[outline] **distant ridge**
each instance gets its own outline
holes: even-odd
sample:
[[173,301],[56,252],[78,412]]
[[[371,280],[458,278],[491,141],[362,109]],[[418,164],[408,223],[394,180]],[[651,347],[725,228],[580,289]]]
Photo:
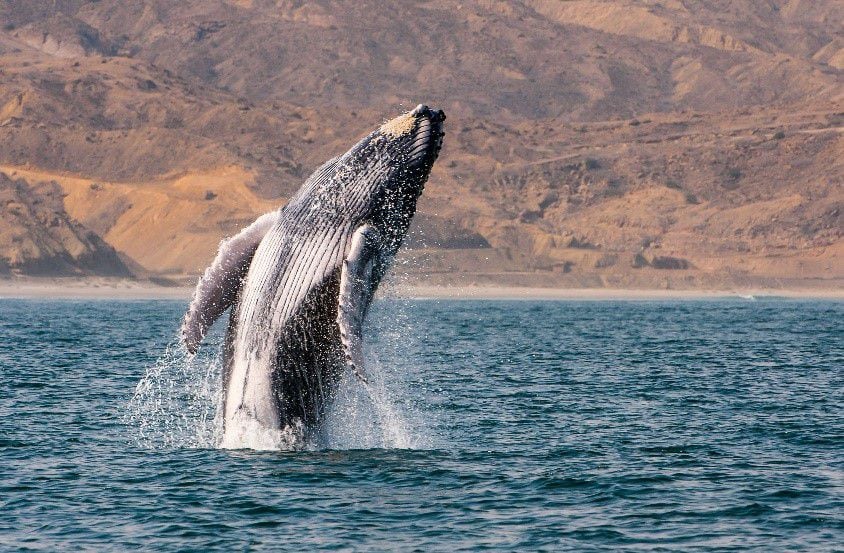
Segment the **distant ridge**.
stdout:
[[[261,212],[281,205],[315,167],[344,148],[373,125],[422,100],[445,110],[449,117],[444,151],[425,192],[402,270],[421,282],[539,286],[685,288],[762,284],[839,287],[844,281],[844,105],[844,6],[834,0],[717,1],[682,2],[671,0],[376,3],[189,0],[177,3],[61,0],[49,3],[11,0],[0,5],[0,166],[24,186],[16,194],[57,182],[67,215],[113,247],[135,272],[188,282],[206,265],[221,237],[236,231]],[[12,260],[16,247],[0,232],[0,257]],[[39,265],[34,261],[15,270],[25,275]]]

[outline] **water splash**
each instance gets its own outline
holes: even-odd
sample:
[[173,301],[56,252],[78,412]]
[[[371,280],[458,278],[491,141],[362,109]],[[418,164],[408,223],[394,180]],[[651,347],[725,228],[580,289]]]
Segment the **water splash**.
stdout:
[[218,446],[223,449],[250,449],[258,451],[290,451],[302,449],[304,441],[305,429],[301,421],[297,421],[280,429],[266,427],[254,418],[239,410],[231,419],[227,421],[228,431],[224,433],[220,430],[222,437]]
[[135,441],[139,446],[154,449],[175,447],[196,448],[216,447],[220,439],[222,424],[222,396],[221,381],[222,367],[219,349],[207,348],[208,352],[201,351],[196,355],[190,355],[178,341],[173,341],[165,350],[161,357],[149,368],[137,385],[133,396],[128,403],[124,421],[135,430]]
[[327,409],[325,420],[320,432],[311,446],[318,449],[370,449],[374,448],[397,449],[425,449],[432,446],[424,414],[404,399],[409,397],[401,387],[401,380],[392,376],[376,359],[368,360],[367,369],[370,384],[364,385],[351,374],[346,374],[341,381],[336,396]]
[[[432,446],[427,414],[423,412],[402,377],[404,367],[389,367],[374,355],[367,352],[366,369],[370,384],[365,386],[350,372],[341,379],[333,400],[326,407],[325,419],[317,433],[306,441],[303,427],[288,427],[280,430],[264,428],[254,419],[230,421],[239,430],[224,437],[223,426],[222,354],[220,345],[208,344],[194,356],[175,340],[141,379],[128,405],[124,421],[135,430],[135,441],[139,446],[152,449],[171,448],[213,448],[271,450],[396,448],[401,449],[423,449]],[[390,309],[388,316],[378,317],[383,321],[376,347],[391,352],[399,351],[407,342],[406,318]]]

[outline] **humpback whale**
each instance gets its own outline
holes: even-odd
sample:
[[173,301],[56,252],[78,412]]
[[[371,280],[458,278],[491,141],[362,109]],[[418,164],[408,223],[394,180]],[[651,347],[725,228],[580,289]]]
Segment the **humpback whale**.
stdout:
[[221,242],[218,253],[198,283],[181,328],[182,341],[190,353],[195,353],[208,329],[227,309],[231,309],[223,349],[223,447],[277,448],[296,447],[317,430],[345,369],[350,371],[365,384],[367,380],[363,364],[362,333],[364,320],[376,289],[399,248],[411,222],[418,199],[442,145],[444,112],[422,105],[387,122],[355,144],[347,153],[331,159],[315,171],[281,209],[266,214],[236,235]]

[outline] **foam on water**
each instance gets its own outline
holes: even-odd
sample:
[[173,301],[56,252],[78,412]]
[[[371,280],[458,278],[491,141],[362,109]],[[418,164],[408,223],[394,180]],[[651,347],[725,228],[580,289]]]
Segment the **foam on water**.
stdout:
[[243,411],[239,409],[227,423],[228,431],[223,433],[221,427],[220,431],[223,435],[218,446],[223,449],[251,449],[261,451],[287,451],[299,449],[303,442],[304,428],[300,421],[296,421],[296,424],[288,425],[280,429],[270,428],[261,424],[260,422]]

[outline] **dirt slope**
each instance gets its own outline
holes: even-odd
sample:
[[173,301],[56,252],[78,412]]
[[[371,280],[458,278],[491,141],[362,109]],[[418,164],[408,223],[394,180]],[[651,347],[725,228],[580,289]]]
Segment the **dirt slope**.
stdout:
[[842,167],[844,148],[844,6],[835,0],[742,2],[668,0],[472,2],[183,1],[100,2],[10,0],[0,6],[0,167],[34,192],[51,181],[61,188],[66,215],[116,248],[137,272],[191,279],[209,261],[220,238],[282,203],[316,166],[388,117],[422,100],[445,109],[449,117],[445,148],[420,205],[421,212],[399,268],[412,279],[441,282],[582,286],[710,287],[758,284],[773,286],[837,286],[844,285]]
[[33,186],[0,172],[0,275],[22,274],[48,276],[71,275],[79,276],[94,275],[125,277],[131,275],[129,270],[112,247],[105,243],[98,235],[68,216],[64,209],[60,187],[54,183],[45,183]]

